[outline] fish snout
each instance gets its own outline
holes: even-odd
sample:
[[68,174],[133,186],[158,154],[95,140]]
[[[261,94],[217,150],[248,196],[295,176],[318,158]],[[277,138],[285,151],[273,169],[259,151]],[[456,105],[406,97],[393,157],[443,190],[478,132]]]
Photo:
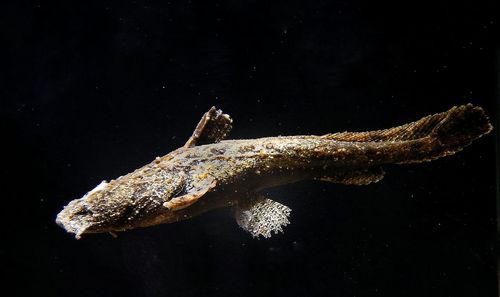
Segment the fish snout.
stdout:
[[57,216],[56,219],[56,223],[65,230],[70,233],[74,233],[76,238],[80,239],[82,234],[86,233],[86,232],[93,224],[93,219],[92,212],[87,205],[86,201],[83,199],[72,200]]

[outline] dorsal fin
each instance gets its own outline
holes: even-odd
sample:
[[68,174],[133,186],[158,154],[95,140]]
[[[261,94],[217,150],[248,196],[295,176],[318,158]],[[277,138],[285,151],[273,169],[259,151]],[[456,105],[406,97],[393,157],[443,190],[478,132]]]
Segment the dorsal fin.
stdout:
[[198,145],[206,143],[211,143],[218,142],[224,139],[232,128],[231,124],[232,120],[228,114],[224,114],[220,109],[218,110],[213,106],[209,111],[205,113],[199,122],[194,131],[192,135],[188,140],[184,146],[186,148],[192,147]]

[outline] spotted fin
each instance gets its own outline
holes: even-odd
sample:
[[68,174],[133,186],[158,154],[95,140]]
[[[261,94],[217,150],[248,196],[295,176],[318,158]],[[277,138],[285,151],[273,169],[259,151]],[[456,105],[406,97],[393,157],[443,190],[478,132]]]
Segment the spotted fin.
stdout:
[[187,148],[206,143],[213,143],[218,142],[226,138],[227,135],[232,128],[231,124],[232,120],[228,114],[224,114],[222,110],[218,110],[213,106],[209,111],[205,113],[199,122],[192,135],[183,147]]
[[368,168],[349,171],[343,172],[339,172],[332,176],[325,176],[317,179],[322,181],[345,184],[348,185],[366,185],[377,182],[383,179],[385,174],[384,170],[380,167],[376,167],[374,168]]
[[235,215],[236,220],[239,226],[251,234],[255,238],[261,236],[265,238],[271,237],[272,233],[284,232],[282,228],[290,223],[288,218],[289,218],[291,210],[289,207],[267,198],[261,197],[245,205],[241,205],[236,208]]

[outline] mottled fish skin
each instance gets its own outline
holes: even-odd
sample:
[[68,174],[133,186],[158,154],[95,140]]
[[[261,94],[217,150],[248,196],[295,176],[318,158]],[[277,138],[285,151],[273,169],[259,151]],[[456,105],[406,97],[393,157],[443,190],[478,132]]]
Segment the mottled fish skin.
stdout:
[[[354,185],[364,185],[382,180],[384,173],[380,165],[422,162],[453,154],[483,135],[489,133],[492,127],[482,109],[469,104],[453,108],[445,112],[425,117],[418,121],[390,129],[367,132],[346,132],[316,136],[293,136],[238,140],[223,140],[231,128],[232,119],[213,107],[203,117],[186,145],[162,157],[158,157],[151,163],[115,180],[100,185],[80,199],[73,200],[58,214],[56,222],[79,239],[84,233],[115,232],[184,220],[214,208],[225,207],[234,207],[240,225],[254,236],[270,237],[271,231],[279,232],[288,222],[289,208],[271,200],[265,205],[266,198],[259,198],[258,190],[307,179],[312,179]],[[273,220],[272,212],[278,214],[282,221],[269,223],[270,229],[266,230],[265,219]],[[255,214],[256,220],[247,222],[245,214]],[[270,215],[255,213],[262,209],[268,210]],[[257,231],[250,226],[260,226]]]

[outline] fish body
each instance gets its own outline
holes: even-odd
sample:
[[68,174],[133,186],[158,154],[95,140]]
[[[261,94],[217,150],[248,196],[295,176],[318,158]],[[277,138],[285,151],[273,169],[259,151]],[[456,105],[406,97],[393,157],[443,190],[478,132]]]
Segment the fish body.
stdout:
[[311,179],[353,185],[365,185],[379,181],[385,176],[381,165],[423,162],[453,154],[483,135],[489,133],[492,128],[482,109],[470,104],[453,108],[445,112],[432,115],[415,122],[389,129],[366,132],[344,132],[324,135],[286,136],[236,140],[224,140],[231,128],[232,119],[214,107],[204,114],[193,134],[184,146],[162,157],[157,157],[153,162],[126,175],[109,182],[103,182],[83,197],[72,201],[58,214],[56,222],[79,239],[85,233],[116,232],[185,220],[214,208],[229,207],[234,209],[237,223],[255,237],[261,236],[268,237],[289,223],[290,210],[287,206],[260,195],[260,190],[302,180]]

